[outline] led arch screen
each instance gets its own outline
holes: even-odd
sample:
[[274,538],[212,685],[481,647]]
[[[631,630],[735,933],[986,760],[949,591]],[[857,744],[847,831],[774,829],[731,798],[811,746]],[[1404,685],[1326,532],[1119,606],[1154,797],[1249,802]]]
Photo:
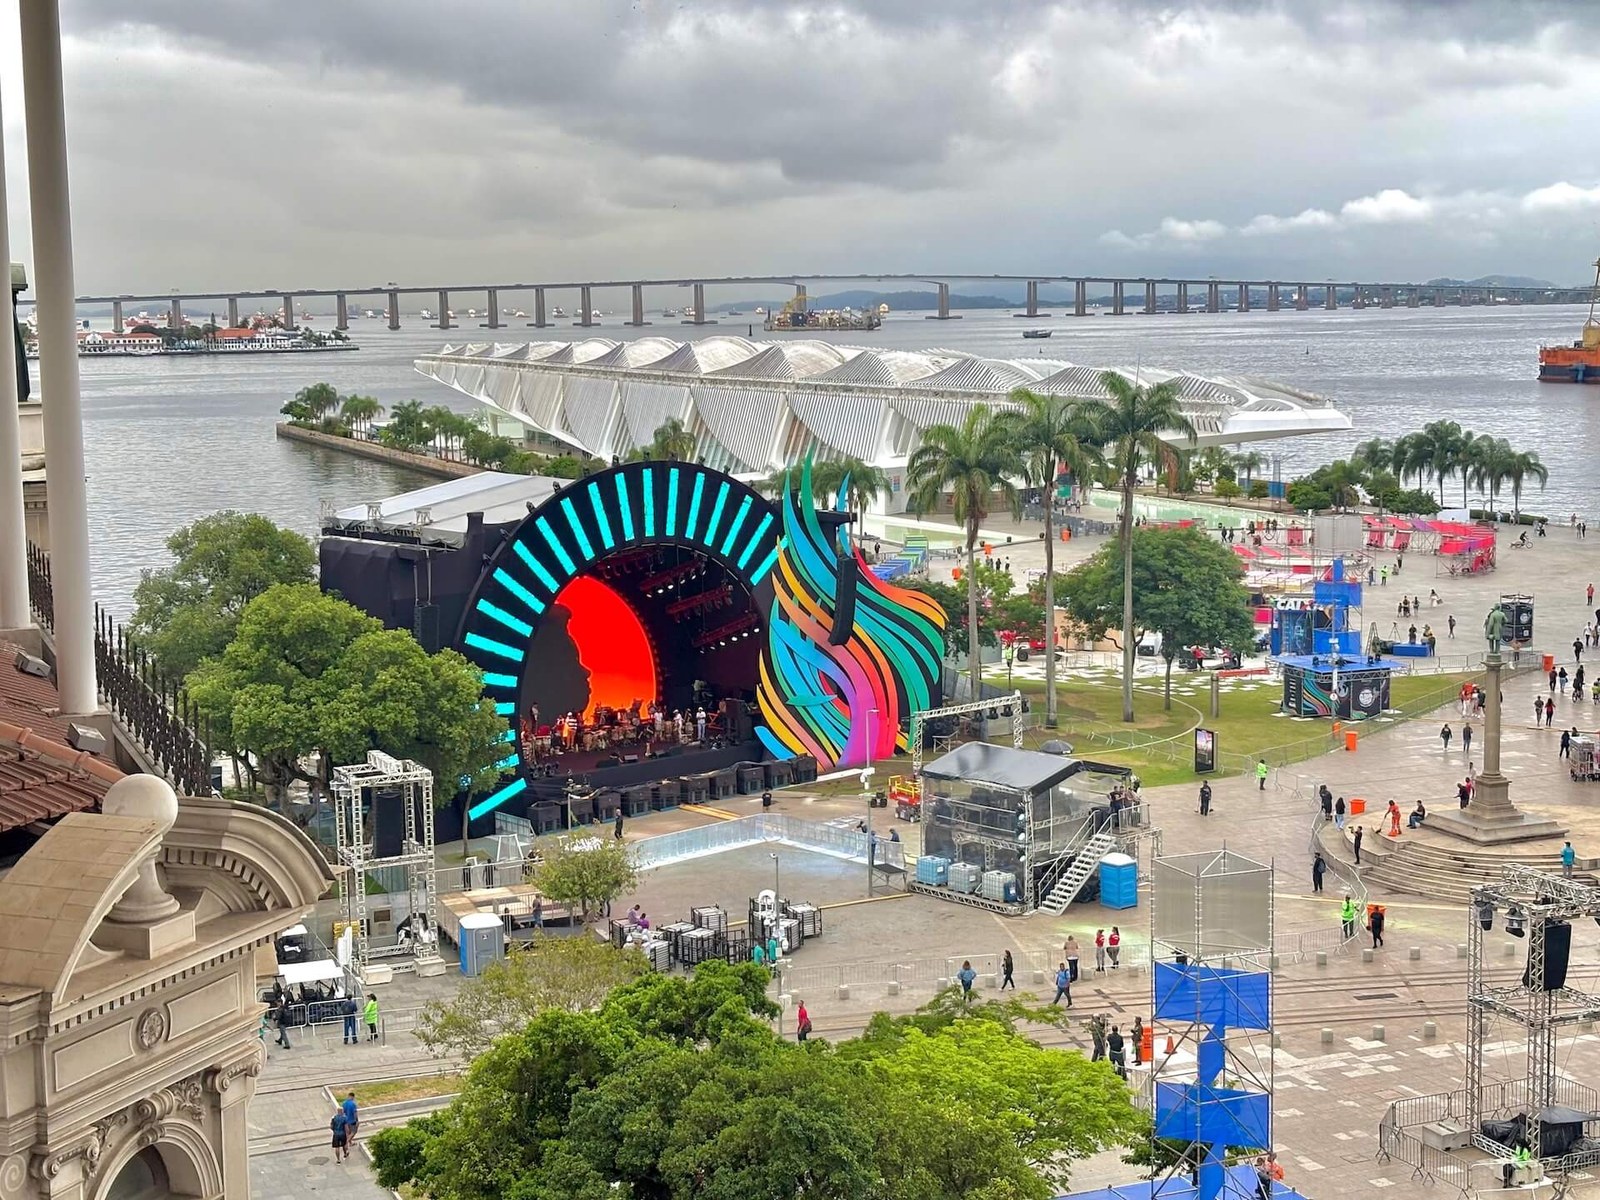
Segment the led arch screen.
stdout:
[[657,696],[658,680],[654,651],[644,628],[631,606],[613,589],[593,577],[580,576],[567,583],[554,598],[554,606],[566,610],[566,633],[588,678],[588,700],[584,715],[592,717],[596,709],[602,705],[624,710],[637,700],[647,706]]

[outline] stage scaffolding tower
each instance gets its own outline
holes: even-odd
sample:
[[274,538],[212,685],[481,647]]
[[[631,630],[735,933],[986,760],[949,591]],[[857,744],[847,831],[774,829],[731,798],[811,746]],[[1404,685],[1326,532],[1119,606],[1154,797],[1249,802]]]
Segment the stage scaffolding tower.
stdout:
[[968,702],[915,712],[911,715],[908,735],[913,763],[913,776],[920,779],[923,765],[923,732],[927,723],[945,718],[992,713],[1010,715],[1012,730],[1012,741],[1014,748],[1021,749],[1023,745],[1026,705],[1021,693],[1017,692],[982,701]]
[[[379,751],[369,751],[365,763],[335,767],[332,784],[336,821],[336,849],[345,919],[354,930],[355,968],[364,979],[379,966],[394,970],[416,969],[421,974],[437,974],[444,968],[438,952],[436,914],[433,773],[412,760],[399,760]],[[403,870],[411,935],[393,944],[375,945],[371,932],[366,883],[369,873],[394,868]],[[375,856],[376,798],[382,792],[399,792],[403,831],[398,856]]]
[[[1480,1124],[1487,1118],[1504,1118],[1520,1107],[1527,1115],[1527,1141],[1534,1158],[1542,1158],[1540,1140],[1543,1126],[1538,1114],[1558,1104],[1555,1047],[1558,1030],[1600,1017],[1600,996],[1565,986],[1565,959],[1549,981],[1560,986],[1546,987],[1553,929],[1588,917],[1600,922],[1600,887],[1518,865],[1505,865],[1500,880],[1473,888],[1468,941],[1468,1021],[1466,1087],[1469,1126],[1475,1146],[1498,1157],[1509,1157],[1513,1150],[1483,1135]],[[1521,1083],[1521,1101],[1485,1112],[1483,1071],[1484,1054],[1491,1017],[1503,1017],[1522,1030],[1526,1040],[1526,1076]],[[1525,931],[1528,947],[1527,967],[1517,983],[1495,986],[1485,976],[1484,923],[1492,927],[1497,913],[1506,920],[1508,932],[1517,929]],[[1557,955],[1570,954],[1570,934],[1564,934],[1553,952]]]

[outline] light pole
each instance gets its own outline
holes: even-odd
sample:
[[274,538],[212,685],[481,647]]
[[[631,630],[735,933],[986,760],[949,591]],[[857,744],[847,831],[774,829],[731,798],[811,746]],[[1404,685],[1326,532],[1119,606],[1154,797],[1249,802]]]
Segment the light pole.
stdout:
[[866,763],[861,773],[861,778],[866,809],[865,827],[866,831],[867,894],[870,899],[873,892],[874,838],[872,822],[873,816],[872,808],[873,748],[872,732],[873,718],[878,715],[878,709],[868,709],[866,725],[867,739]]

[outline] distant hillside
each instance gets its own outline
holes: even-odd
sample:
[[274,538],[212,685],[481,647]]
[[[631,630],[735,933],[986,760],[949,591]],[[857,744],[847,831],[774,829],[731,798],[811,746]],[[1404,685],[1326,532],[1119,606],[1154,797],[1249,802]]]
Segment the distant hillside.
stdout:
[[1429,285],[1483,287],[1534,288],[1557,288],[1565,286],[1546,280],[1522,276],[1493,274],[1470,280],[1464,280],[1449,278],[1437,278],[1426,281]]

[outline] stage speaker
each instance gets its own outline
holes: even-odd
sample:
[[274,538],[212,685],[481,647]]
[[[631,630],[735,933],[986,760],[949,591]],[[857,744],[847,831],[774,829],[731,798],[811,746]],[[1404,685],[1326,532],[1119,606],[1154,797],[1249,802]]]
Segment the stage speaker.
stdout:
[[752,724],[748,713],[742,701],[732,698],[725,698],[721,704],[723,726],[728,742],[743,742],[751,740],[753,736]]
[[837,600],[829,636],[829,644],[835,646],[846,645],[852,635],[859,582],[859,562],[853,555],[840,560],[838,567],[838,581]]
[[373,838],[373,856],[380,859],[400,857],[402,851],[405,818],[402,791],[396,787],[373,792],[370,816]]
[[1542,984],[1532,981],[1531,962],[1524,969],[1523,986],[1548,991],[1559,990],[1565,986],[1571,945],[1571,925],[1564,921],[1546,921],[1544,933],[1544,967]]
[[441,619],[440,608],[437,604],[425,603],[414,604],[413,620],[413,633],[417,641],[428,654],[436,653],[442,648],[440,628]]
[[637,754],[627,754],[622,756],[622,762],[625,764],[637,764],[640,760],[640,756]]

